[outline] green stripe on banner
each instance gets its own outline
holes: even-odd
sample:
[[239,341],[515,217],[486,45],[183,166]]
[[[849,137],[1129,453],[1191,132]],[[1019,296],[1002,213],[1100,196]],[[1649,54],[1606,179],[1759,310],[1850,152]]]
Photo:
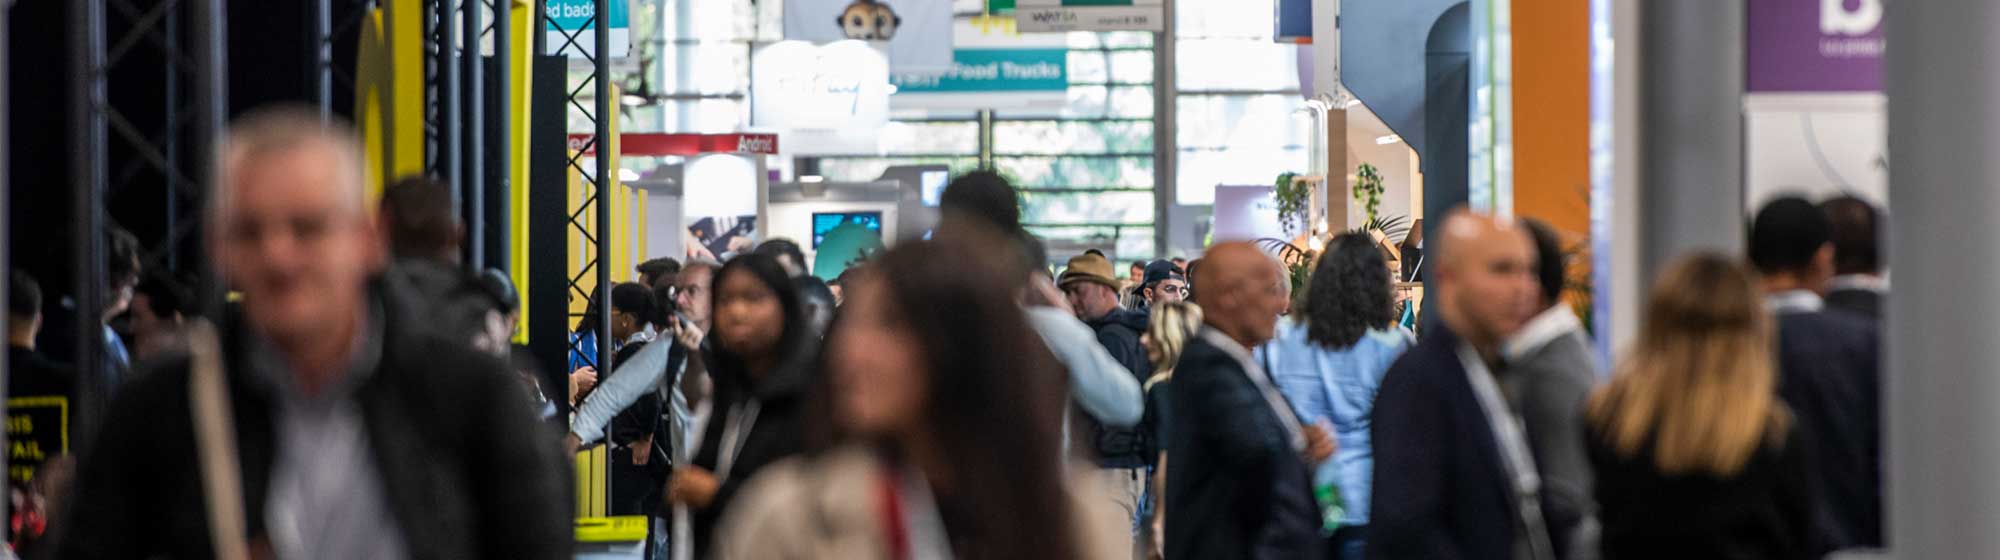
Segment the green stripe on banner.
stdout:
[[986,5],[988,14],[999,15],[1012,13],[1016,5],[1016,0],[988,0]]
[[954,63],[952,71],[936,75],[891,75],[891,81],[897,88],[897,94],[1047,91],[1065,91],[1068,86],[1066,48],[1044,49],[962,49],[954,51]]

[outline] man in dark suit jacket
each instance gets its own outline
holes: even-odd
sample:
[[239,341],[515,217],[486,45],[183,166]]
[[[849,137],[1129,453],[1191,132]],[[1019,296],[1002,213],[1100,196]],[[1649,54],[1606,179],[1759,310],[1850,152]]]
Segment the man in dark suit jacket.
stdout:
[[1750,258],[1761,274],[1764,292],[1777,320],[1780,394],[1800,424],[1815,467],[1814,487],[1820,500],[1817,539],[1825,550],[1881,547],[1883,538],[1879,355],[1880,335],[1874,323],[1864,317],[1830,309],[1822,298],[1833,276],[1836,250],[1825,213],[1801,198],[1783,198],[1770,202],[1756,216],[1751,232]]
[[1311,466],[1333,454],[1331,440],[1323,429],[1300,425],[1291,408],[1249,350],[1270,339],[1286,301],[1278,285],[1285,280],[1275,263],[1248,244],[1225,244],[1214,247],[1203,261],[1201,305],[1209,310],[1205,328],[1186,345],[1169,391],[1170,411],[1190,420],[1168,434],[1171,439],[1165,510],[1166,558],[1233,559],[1301,559],[1322,557],[1321,515],[1313,494]]
[[1458,211],[1445,222],[1430,255],[1433,265],[1429,300],[1441,324],[1427,325],[1423,339],[1386,373],[1377,396],[1372,427],[1375,460],[1367,554],[1369,558],[1443,560],[1474,558],[1550,559],[1555,556],[1541,514],[1537,474],[1518,420],[1508,410],[1494,374],[1504,339],[1521,327],[1526,316],[1520,303],[1539,290],[1533,270],[1534,250],[1526,234],[1515,223]]
[[1826,216],[1834,249],[1835,274],[1824,297],[1827,307],[1859,315],[1879,324],[1881,317],[1881,307],[1887,288],[1883,273],[1880,237],[1880,214],[1872,204],[1853,196],[1842,196],[1821,203],[1820,208]]

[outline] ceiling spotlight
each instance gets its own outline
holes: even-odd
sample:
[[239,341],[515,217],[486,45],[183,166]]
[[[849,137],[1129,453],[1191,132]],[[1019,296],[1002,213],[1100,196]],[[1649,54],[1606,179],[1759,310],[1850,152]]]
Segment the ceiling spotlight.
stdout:
[[1399,135],[1392,134],[1379,137],[1374,141],[1379,145],[1386,145],[1398,143],[1402,140]]

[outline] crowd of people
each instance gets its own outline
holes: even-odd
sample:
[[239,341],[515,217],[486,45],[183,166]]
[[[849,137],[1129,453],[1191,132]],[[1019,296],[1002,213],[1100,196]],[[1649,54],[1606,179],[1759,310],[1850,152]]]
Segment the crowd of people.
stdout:
[[[114,235],[102,372],[77,371],[52,349],[36,279],[12,272],[7,323],[10,397],[74,397],[79,376],[97,375],[113,395],[88,439],[13,472],[9,533],[15,552],[66,558],[558,558],[572,555],[570,454],[608,446],[613,513],[649,517],[648,555],[662,559],[865,558],[1446,559],[1803,558],[1883,546],[1878,325],[1885,284],[1876,210],[1861,200],[1778,198],[1753,216],[1746,256],[1701,253],[1678,259],[1652,283],[1639,333],[1606,373],[1570,301],[1564,240],[1544,223],[1458,211],[1439,221],[1422,253],[1363,231],[1330,236],[1302,284],[1255,244],[1219,243],[1195,260],[1133,261],[1123,279],[1101,250],[1068,257],[1060,269],[1021,222],[1018,192],[999,174],[968,172],[945,187],[934,236],[905,242],[825,283],[814,278],[798,244],[775,239],[726,261],[653,259],[601,295],[572,332],[567,384],[542,382],[541,364],[513,343],[520,297],[502,272],[468,273],[457,259],[465,236],[443,184],[418,177],[390,184],[372,212],[361,190],[362,165],[353,133],[312,113],[283,109],[251,113],[230,129],[209,214],[209,254],[233,297],[215,313],[199,313],[187,285],[141,273],[135,246]],[[1396,286],[1421,267],[1426,291],[1422,322]],[[612,340],[613,356],[596,356],[599,336]]]

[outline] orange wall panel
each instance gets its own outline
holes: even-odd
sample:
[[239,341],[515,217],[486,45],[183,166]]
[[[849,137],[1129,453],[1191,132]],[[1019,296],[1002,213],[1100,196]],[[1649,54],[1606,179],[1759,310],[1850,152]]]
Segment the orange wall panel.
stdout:
[[1514,210],[1517,215],[1542,219],[1563,232],[1567,239],[1580,240],[1587,235],[1589,223],[1589,37],[1587,0],[1514,0],[1511,5],[1514,130]]

